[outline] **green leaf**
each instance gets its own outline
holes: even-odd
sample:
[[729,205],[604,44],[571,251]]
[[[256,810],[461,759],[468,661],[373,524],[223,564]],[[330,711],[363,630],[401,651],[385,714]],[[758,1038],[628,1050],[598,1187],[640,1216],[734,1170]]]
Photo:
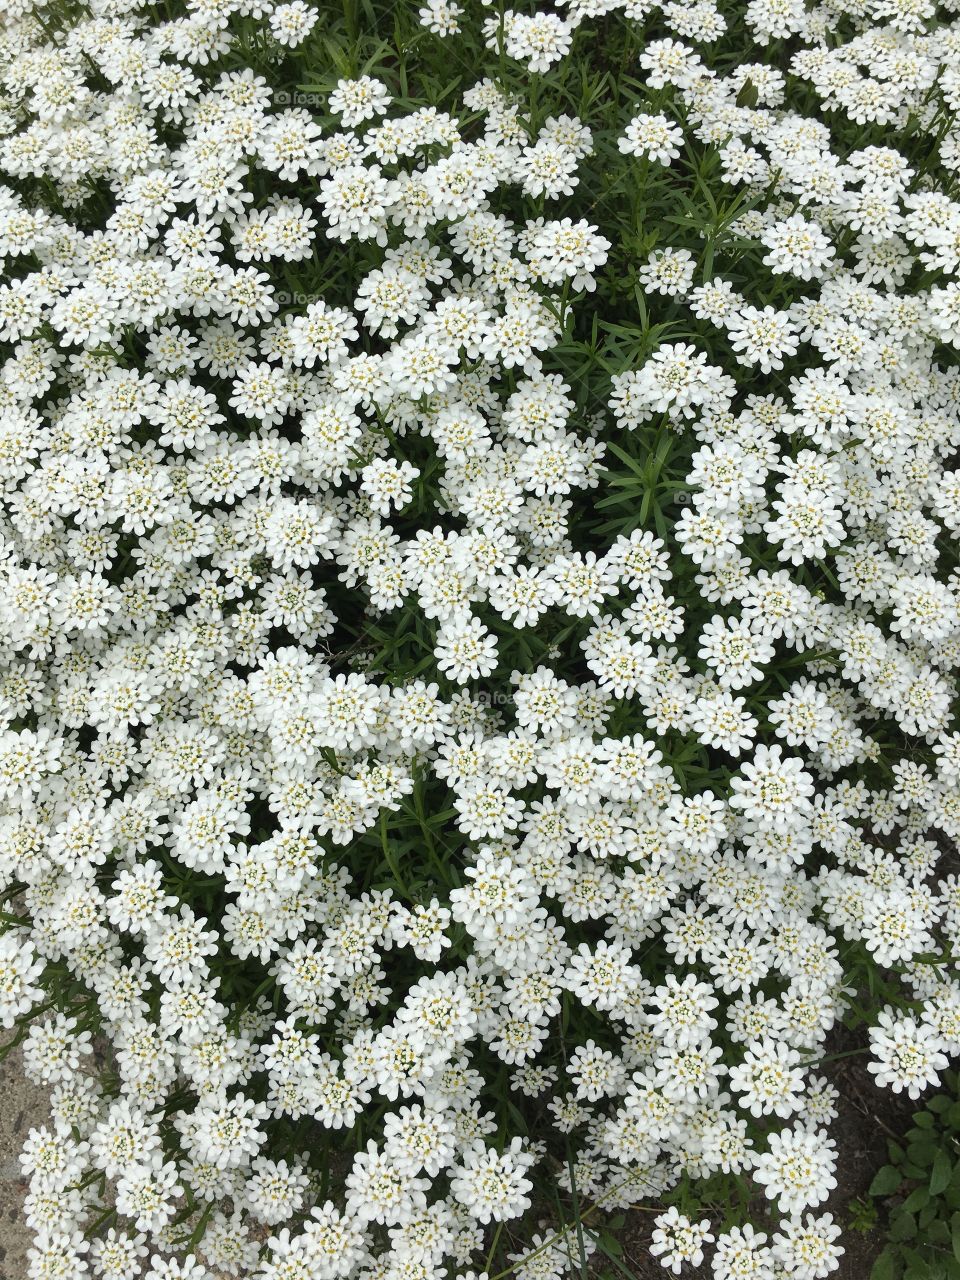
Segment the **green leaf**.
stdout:
[[897,1273],[895,1253],[888,1247],[877,1258],[870,1273],[870,1280],[893,1280]]
[[931,1167],[938,1149],[932,1139],[928,1138],[921,1142],[911,1142],[907,1152],[907,1157],[910,1162],[923,1168]]
[[930,1181],[930,1191],[934,1196],[939,1195],[946,1189],[950,1182],[953,1174],[953,1163],[946,1150],[940,1149],[935,1156]]
[[915,1250],[905,1248],[903,1252],[907,1265],[905,1273],[905,1280],[948,1280],[942,1268],[932,1269],[925,1254]]
[[622,1257],[623,1253],[623,1246],[614,1234],[605,1231],[601,1237],[603,1240],[608,1256],[618,1257]]
[[951,1222],[952,1247],[955,1258],[960,1262],[960,1210],[952,1215]]
[[874,1196],[887,1196],[898,1190],[902,1181],[902,1173],[892,1165],[886,1165],[880,1169],[874,1177],[869,1188],[869,1195]]
[[930,1231],[936,1223],[939,1206],[937,1201],[933,1200],[922,1210],[918,1218],[918,1224],[919,1230],[923,1233]]
[[914,1213],[925,1206],[929,1201],[930,1197],[930,1192],[927,1186],[921,1186],[914,1189],[906,1199],[903,1204],[903,1209],[909,1213]]
[[901,1242],[915,1237],[917,1233],[916,1221],[910,1213],[901,1209],[890,1219],[889,1237],[892,1241]]

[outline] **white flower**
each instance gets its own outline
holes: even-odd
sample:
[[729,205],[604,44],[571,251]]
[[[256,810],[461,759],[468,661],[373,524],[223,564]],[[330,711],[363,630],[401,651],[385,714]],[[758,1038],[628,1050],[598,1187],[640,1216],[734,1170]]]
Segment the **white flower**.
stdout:
[[327,233],[331,238],[343,241],[351,239],[376,239],[380,244],[385,242],[387,183],[378,166],[347,165],[337,170],[333,176],[321,182],[318,197],[325,219],[330,224]]
[[652,160],[666,166],[681,155],[679,144],[683,136],[681,129],[661,113],[651,115],[641,114],[632,118],[623,136],[618,139],[618,147],[621,152]]
[[351,127],[385,113],[389,105],[390,99],[389,93],[384,83],[365,75],[353,80],[342,79],[338,81],[336,89],[330,95],[328,101],[331,110],[338,114],[346,126]]
[[752,306],[743,306],[737,315],[726,322],[732,348],[743,364],[758,365],[763,374],[782,368],[784,358],[796,354],[798,345],[795,328],[789,316],[777,311],[770,305],[761,310]]
[[455,1199],[466,1208],[482,1223],[505,1221],[519,1216],[531,1203],[526,1193],[533,1185],[525,1175],[534,1158],[523,1151],[523,1142],[515,1137],[502,1154],[478,1141],[474,1143],[464,1153],[461,1166],[455,1169],[451,1177],[451,1191]]
[[784,757],[780,746],[759,746],[750,762],[744,764],[732,781],[733,794],[730,800],[731,807],[742,809],[744,816],[762,825],[780,826],[789,824],[809,807],[809,799],[814,790],[812,780],[803,769],[801,760],[796,757]]
[[[0,1025],[20,1031],[26,1072],[52,1087],[51,1119],[24,1143],[31,1273],[159,1280],[433,1280],[505,1251],[520,1280],[555,1280],[592,1239],[553,1233],[550,1153],[571,1145],[559,1195],[615,1209],[656,1204],[655,1254],[674,1271],[701,1261],[715,1228],[668,1205],[682,1170],[685,1208],[714,1174],[754,1177],[786,1217],[770,1243],[742,1215],[722,1225],[710,1264],[719,1278],[822,1280],[841,1257],[832,1218],[807,1215],[834,1186],[835,1089],[808,1071],[842,1012],[845,952],[857,946],[889,1003],[867,1009],[873,1075],[914,1098],[935,1083],[960,1045],[960,989],[945,965],[960,935],[960,886],[946,852],[960,837],[960,608],[952,535],[960,531],[960,377],[950,351],[960,343],[960,137],[936,129],[960,104],[960,37],[928,0],[877,0],[838,24],[831,6],[749,0],[734,20],[710,1],[624,4],[638,47],[615,76],[603,62],[609,0],[469,15],[454,0],[425,0],[416,39],[348,13],[334,30],[310,0],[172,1],[152,25],[131,4],[94,0],[39,23],[28,0],[8,0],[0,57],[0,731]],[[109,1226],[93,1194],[106,1177],[128,1231]]]
[[271,32],[279,43],[288,47],[296,47],[304,41],[320,17],[319,10],[301,0],[289,0],[288,3],[279,4],[273,9],[269,20]]
[[755,1045],[748,1045],[742,1063],[730,1069],[730,1088],[742,1095],[742,1105],[754,1115],[774,1114],[782,1118],[788,1118],[801,1108],[804,1071],[799,1066],[802,1060],[800,1053],[779,1041],[765,1038]]
[[808,1213],[805,1218],[798,1215],[781,1223],[781,1231],[773,1236],[773,1249],[776,1257],[800,1280],[821,1280],[839,1267],[839,1260],[845,1251],[842,1247],[834,1243],[842,1230],[834,1222],[831,1214],[825,1214],[818,1217]]
[[407,461],[399,463],[391,459],[374,461],[363,469],[360,488],[367,496],[373,509],[383,515],[388,515],[393,505],[400,509],[409,503],[413,495],[412,483],[420,474],[419,470]]
[[821,1204],[836,1185],[834,1143],[820,1132],[797,1127],[770,1133],[767,1151],[758,1156],[753,1178],[764,1187],[765,1194],[778,1202],[780,1210],[788,1214],[799,1214],[803,1209]]
[[818,223],[809,221],[799,214],[794,214],[789,218],[774,225],[760,234],[760,240],[769,249],[763,260],[776,273],[788,272],[803,280],[822,277],[835,256],[835,252],[826,234]]
[[664,1213],[658,1214],[654,1220],[655,1225],[651,1241],[650,1252],[659,1259],[661,1266],[668,1268],[674,1275],[679,1275],[685,1265],[700,1266],[704,1256],[703,1245],[712,1243],[715,1238],[710,1231],[710,1219],[705,1219],[695,1223],[678,1211],[674,1206]]
[[469,615],[465,618],[461,615],[450,620],[439,629],[435,652],[438,668],[459,684],[465,684],[472,680],[489,675],[496,667],[498,658],[496,638],[490,635],[478,618]]
[[651,1021],[651,1028],[666,1044],[684,1048],[696,1045],[709,1038],[710,1032],[716,1028],[717,1022],[709,1014],[718,1004],[709,985],[697,982],[693,975],[687,975],[681,984],[674,975],[669,974],[664,985],[654,990],[653,1001],[657,1010]]
[[28,938],[24,938],[17,932],[8,932],[0,936],[0,1025],[9,1030],[15,1025],[16,1020],[42,999],[44,989],[36,984],[44,970],[44,962],[38,958],[34,946]]
[[748,1224],[742,1228],[733,1227],[717,1236],[715,1252],[711,1264],[716,1280],[774,1280],[774,1255],[765,1234],[756,1232],[752,1226]]
[[875,1075],[878,1084],[890,1086],[894,1092],[906,1091],[910,1098],[917,1099],[930,1084],[939,1084],[940,1074],[948,1065],[943,1042],[932,1025],[919,1024],[911,1017],[896,1017],[887,1009],[879,1014],[878,1024],[870,1029],[870,1047],[875,1060],[868,1064],[868,1070]]

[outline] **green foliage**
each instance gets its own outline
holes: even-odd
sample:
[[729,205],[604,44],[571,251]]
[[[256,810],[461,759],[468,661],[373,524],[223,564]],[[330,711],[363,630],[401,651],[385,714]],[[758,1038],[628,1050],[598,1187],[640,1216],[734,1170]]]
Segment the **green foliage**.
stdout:
[[925,1109],[914,1114],[912,1126],[904,1136],[903,1143],[889,1141],[890,1162],[877,1172],[868,1190],[886,1236],[886,1244],[871,1273],[871,1280],[960,1280],[960,1074],[950,1073],[946,1078],[946,1090],[930,1100]]

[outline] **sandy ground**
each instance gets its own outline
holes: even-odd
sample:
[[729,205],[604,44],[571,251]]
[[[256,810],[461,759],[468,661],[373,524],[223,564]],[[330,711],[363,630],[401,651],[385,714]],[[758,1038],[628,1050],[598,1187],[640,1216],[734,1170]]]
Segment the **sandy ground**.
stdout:
[[20,1177],[18,1157],[23,1142],[30,1128],[44,1123],[48,1120],[47,1091],[30,1083],[23,1074],[20,1051],[15,1050],[0,1062],[0,1280],[26,1280],[28,1269],[26,1252],[32,1237],[22,1220],[22,1203],[28,1186]]

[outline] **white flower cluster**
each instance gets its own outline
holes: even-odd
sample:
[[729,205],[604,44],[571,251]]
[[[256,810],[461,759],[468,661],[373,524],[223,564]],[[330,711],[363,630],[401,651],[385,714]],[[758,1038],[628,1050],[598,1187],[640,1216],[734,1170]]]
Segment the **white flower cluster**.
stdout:
[[[960,984],[949,962],[960,931],[960,878],[942,872],[943,845],[960,837],[960,733],[952,727],[960,646],[960,582],[946,541],[960,530],[960,371],[960,204],[888,146],[838,152],[826,124],[790,108],[782,72],[759,61],[721,74],[707,64],[727,20],[711,0],[655,10],[674,36],[647,41],[637,67],[652,96],[605,145],[632,182],[693,146],[712,155],[738,215],[712,227],[709,256],[659,243],[636,273],[649,308],[680,307],[712,343],[665,339],[586,406],[561,350],[616,247],[577,184],[596,142],[583,120],[560,111],[531,130],[525,104],[485,77],[462,95],[462,119],[429,106],[404,110],[373,76],[339,80],[324,117],[281,103],[262,74],[223,67],[251,30],[283,51],[309,40],[319,13],[301,0],[207,0],[170,19],[139,3],[93,0],[56,39],[27,5],[12,4],[0,43],[0,344],[0,883],[25,923],[0,939],[0,1023],[11,1028],[59,981],[73,999],[29,1024],[25,1063],[52,1091],[50,1125],[32,1131],[23,1154],[34,1277],[172,1280],[439,1280],[482,1265],[495,1226],[535,1208],[538,1175],[585,1203],[623,1207],[668,1193],[684,1176],[747,1175],[770,1200],[779,1229],[714,1231],[672,1209],[659,1217],[653,1249],[675,1271],[712,1249],[717,1277],[826,1277],[842,1252],[826,1201],[834,1185],[836,1090],[812,1068],[847,1003],[851,960],[900,973],[912,1012],[889,1005],[870,1032],[878,1081],[917,1097],[960,1048]],[[960,85],[960,30],[926,28],[932,5],[750,1],[744,15],[759,45],[789,29],[802,45],[789,73],[852,122],[915,123],[956,169],[960,133],[939,127]],[[669,527],[581,537],[608,449],[659,421],[664,439],[689,443],[689,503]],[[535,76],[556,66],[584,20],[612,12],[640,29],[653,4],[603,2],[487,19],[483,38]],[[592,1246],[542,1228],[513,1259],[520,1280],[554,1280]],[[723,269],[752,241],[781,294]],[[464,10],[433,0],[421,22],[456,41]],[[346,1157],[320,1169],[308,1151],[318,1130],[337,1134]],[[297,292],[318,262],[332,282],[324,297]],[[838,13],[861,33],[844,45],[826,37]],[[108,1045],[109,1071],[94,1068],[93,1032]],[[522,221],[499,211],[513,201],[540,210]]]

